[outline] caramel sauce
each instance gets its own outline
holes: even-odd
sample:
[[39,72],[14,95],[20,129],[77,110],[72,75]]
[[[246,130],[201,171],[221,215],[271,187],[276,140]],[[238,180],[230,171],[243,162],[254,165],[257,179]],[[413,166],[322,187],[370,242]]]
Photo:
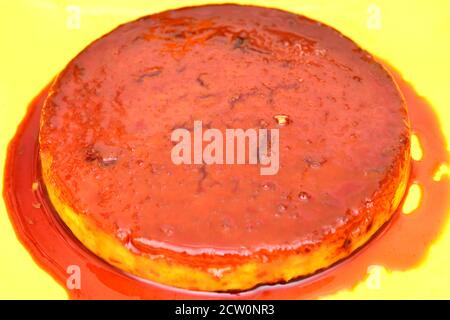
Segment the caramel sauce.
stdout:
[[270,286],[262,286],[253,290],[240,293],[205,293],[176,289],[127,275],[106,263],[87,250],[71,233],[60,220],[49,201],[41,182],[38,146],[40,112],[49,88],[44,89],[31,103],[26,116],[9,146],[5,170],[5,177],[3,195],[6,202],[10,218],[19,239],[31,254],[38,265],[51,274],[56,281],[66,288],[66,282],[69,276],[67,270],[69,266],[75,265],[80,267],[81,275],[81,289],[67,290],[70,299],[225,299],[231,298],[254,299],[313,299],[345,289],[351,288],[367,277],[367,271],[370,265],[381,265],[390,270],[406,270],[417,266],[422,262],[430,245],[440,233],[448,215],[449,205],[450,182],[447,176],[438,181],[432,179],[438,167],[449,160],[445,139],[440,129],[438,119],[425,99],[420,97],[409,84],[405,82],[397,72],[391,71],[407,102],[413,131],[420,139],[424,155],[422,160],[413,162],[411,184],[418,183],[424,192],[419,208],[407,216],[401,212],[401,207],[390,222],[365,246],[345,260],[327,269],[312,276],[285,284]]

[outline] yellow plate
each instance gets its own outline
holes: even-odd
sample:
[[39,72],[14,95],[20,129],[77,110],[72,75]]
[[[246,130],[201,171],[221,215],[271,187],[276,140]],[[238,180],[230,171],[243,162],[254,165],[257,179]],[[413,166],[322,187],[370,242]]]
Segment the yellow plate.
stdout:
[[[144,15],[179,7],[210,3],[219,3],[223,1],[190,1],[172,0],[160,1],[138,0],[115,1],[101,0],[17,0],[0,2],[0,162],[3,167],[7,146],[24,114],[29,102],[66,64],[73,57],[89,43],[118,25]],[[274,0],[270,1],[234,1],[240,3],[275,7],[306,15],[335,27],[372,53],[382,58],[398,69],[407,81],[411,82],[419,93],[431,102],[439,116],[447,142],[450,137],[450,46],[449,38],[450,22],[450,0],[423,1],[355,0],[336,1],[332,0]],[[431,247],[426,258],[418,267],[405,271],[391,272],[381,267],[369,269],[367,278],[351,290],[342,291],[324,298],[362,299],[379,298],[394,299],[401,298],[450,299],[450,221],[446,222],[443,232]],[[35,264],[28,253],[17,240],[8,217],[2,200],[0,206],[0,298],[7,299],[67,299],[66,291]],[[442,172],[448,180],[448,167]],[[3,182],[3,169],[0,177]]]

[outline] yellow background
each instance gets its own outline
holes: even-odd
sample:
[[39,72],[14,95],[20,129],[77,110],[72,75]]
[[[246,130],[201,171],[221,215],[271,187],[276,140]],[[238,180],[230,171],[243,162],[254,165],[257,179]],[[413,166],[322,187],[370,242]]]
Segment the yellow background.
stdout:
[[[141,16],[172,8],[205,3],[219,3],[224,1],[204,1],[100,0],[14,0],[16,1],[0,1],[0,163],[3,168],[7,144],[12,137],[30,101],[70,59],[92,41],[120,24]],[[280,8],[307,15],[335,27],[374,54],[386,60],[400,71],[406,80],[411,82],[419,93],[427,98],[438,112],[443,130],[449,142],[450,134],[450,0],[433,1],[381,0],[275,0],[271,1],[234,1],[238,3],[255,4]],[[371,270],[367,279],[352,290],[343,291],[326,298],[445,298],[450,299],[450,222],[430,250],[424,262],[416,268],[403,272],[391,272],[382,268]],[[6,213],[3,201],[0,201],[0,298],[7,299],[66,299],[66,292],[48,275],[35,264],[28,253],[17,240]],[[3,182],[3,169],[0,177]]]

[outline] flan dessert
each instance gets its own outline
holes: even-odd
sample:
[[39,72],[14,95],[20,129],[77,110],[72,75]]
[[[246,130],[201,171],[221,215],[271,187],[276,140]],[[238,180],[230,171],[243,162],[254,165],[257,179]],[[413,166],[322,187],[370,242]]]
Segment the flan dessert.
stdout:
[[[248,290],[260,285],[282,283],[310,275],[347,257],[367,242],[394,214],[405,192],[410,166],[410,131],[407,108],[395,83],[383,67],[355,43],[332,28],[300,15],[261,7],[230,5],[211,5],[178,9],[149,16],[124,24],[91,44],[69,63],[52,84],[41,115],[40,146],[42,177],[49,197],[57,213],[75,236],[96,255],[124,272],[160,283],[184,289],[223,292]],[[195,164],[176,164],[171,160],[172,132],[179,127],[193,132],[194,121],[202,121],[203,126],[224,132],[228,128],[256,129],[277,129],[279,133],[279,169],[274,175],[261,175],[259,165]]]

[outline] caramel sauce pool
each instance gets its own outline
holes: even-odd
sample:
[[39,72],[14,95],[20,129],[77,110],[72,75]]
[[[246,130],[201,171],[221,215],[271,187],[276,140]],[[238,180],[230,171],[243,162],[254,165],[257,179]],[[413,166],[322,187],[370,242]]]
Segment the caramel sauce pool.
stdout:
[[[259,299],[313,299],[325,296],[343,289],[350,289],[367,277],[368,268],[373,265],[380,265],[389,270],[405,270],[419,265],[424,258],[430,245],[441,231],[448,217],[450,186],[449,178],[434,179],[434,175],[440,165],[448,162],[449,158],[444,137],[440,129],[439,122],[430,105],[414,91],[412,87],[402,79],[398,73],[390,69],[407,103],[413,131],[420,141],[423,155],[419,161],[414,160],[410,184],[420,186],[422,193],[421,201],[417,209],[409,214],[404,214],[401,206],[390,222],[379,231],[370,242],[350,257],[331,267],[314,275],[285,284],[262,286],[252,290],[240,293],[204,293],[173,288],[130,276],[104,262],[89,251],[76,239],[58,217],[47,197],[41,181],[38,144],[40,112],[49,88],[44,89],[30,104],[26,117],[22,122],[9,146],[5,169],[5,177],[3,194],[12,224],[19,239],[31,254],[37,264],[53,276],[56,281],[66,289],[70,298],[75,299]],[[81,289],[67,290],[68,266],[79,265],[81,274]]]

